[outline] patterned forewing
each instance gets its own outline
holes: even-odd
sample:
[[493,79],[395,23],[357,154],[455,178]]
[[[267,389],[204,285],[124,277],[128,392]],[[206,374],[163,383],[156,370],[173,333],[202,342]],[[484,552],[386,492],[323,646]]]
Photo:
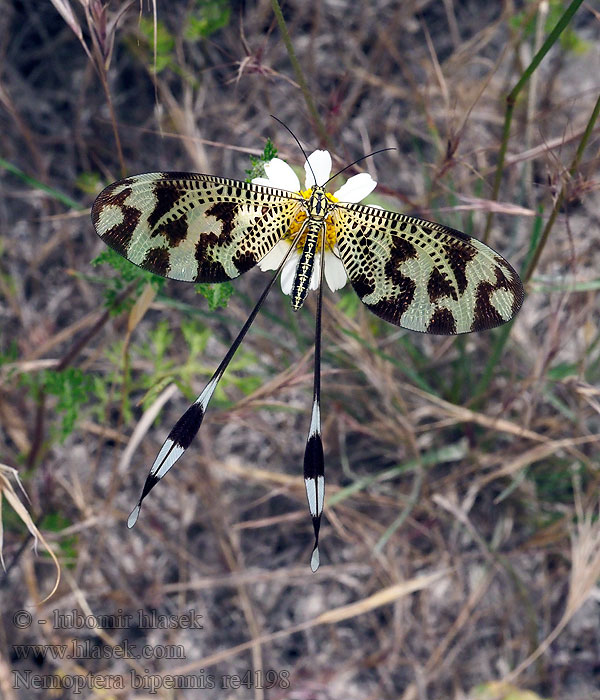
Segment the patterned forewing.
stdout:
[[177,280],[197,282],[222,282],[236,277],[257,264],[287,232],[301,206],[299,198],[283,190],[207,175],[188,173],[148,173],[127,178],[108,186],[97,198],[92,209],[92,223],[103,241],[133,263],[156,274]]
[[355,291],[372,312],[389,322],[411,330],[439,334],[456,334],[493,328],[508,321],[518,312],[524,297],[523,286],[516,272],[505,259],[480,241],[453,229],[420,219],[357,204],[340,204],[333,213],[340,256]]

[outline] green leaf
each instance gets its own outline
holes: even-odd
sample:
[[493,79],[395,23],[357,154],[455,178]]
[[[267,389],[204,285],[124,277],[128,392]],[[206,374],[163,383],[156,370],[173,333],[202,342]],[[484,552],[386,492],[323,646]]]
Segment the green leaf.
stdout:
[[0,168],[6,170],[18,178],[33,189],[44,191],[56,200],[68,207],[77,210],[83,209],[80,204],[68,196],[61,192],[30,176],[19,168],[3,158],[0,158]]
[[246,397],[258,390],[263,384],[263,379],[258,376],[244,376],[240,377],[232,375],[230,379],[231,383],[237,387]]
[[228,281],[216,284],[200,283],[195,286],[196,291],[207,299],[210,311],[214,311],[221,307],[225,308],[234,291],[233,286]]
[[[530,7],[516,14],[509,19],[509,23],[515,30],[522,31],[524,36],[532,36],[535,32],[537,20],[537,12],[532,13]],[[559,40],[561,47],[566,51],[570,51],[580,55],[588,51],[591,45],[583,39],[569,26],[562,33]],[[561,19],[569,3],[562,0],[551,0],[549,4],[549,8],[544,27],[545,34],[549,34],[553,30]]]
[[56,398],[55,412],[62,415],[60,427],[53,427],[51,431],[62,443],[73,430],[79,413],[80,407],[87,402],[94,389],[94,381],[92,377],[84,373],[78,368],[69,367],[61,371],[45,370],[36,375],[29,375],[25,374],[20,377],[21,384],[29,388],[37,397],[43,392]]
[[[56,538],[61,554],[61,561],[66,562],[68,567],[72,567],[78,556],[78,536],[76,534]],[[44,532],[51,532],[60,535],[61,532],[74,524],[61,513],[57,512],[53,512],[45,515],[42,519],[39,525],[39,529]],[[44,550],[41,555],[49,557],[49,554]]]
[[[95,266],[107,264],[116,270],[119,274],[107,281],[107,286],[104,292],[105,300],[105,306],[110,309],[112,315],[116,315],[129,308],[133,305],[135,297],[141,293],[144,286],[149,283],[159,291],[165,285],[166,279],[146,271],[130,262],[111,249],[107,249],[90,262]],[[124,288],[132,281],[136,281],[136,292],[131,294],[125,301],[117,305],[114,300]]]
[[277,149],[271,140],[268,137],[263,152],[260,156],[250,156],[251,168],[245,171],[247,175],[246,180],[247,182],[251,182],[255,177],[265,177],[264,164],[276,157],[278,153]]
[[155,49],[154,18],[142,17],[139,22],[139,30],[146,40],[147,44],[146,48],[148,53],[147,61],[156,73],[160,72],[170,65],[174,60],[175,38],[167,28],[163,22],[157,20],[156,29],[156,55]]
[[548,370],[547,375],[548,379],[555,381],[559,381],[571,376],[579,376],[579,369],[577,364],[564,362],[556,365]]
[[94,196],[98,195],[103,188],[101,183],[101,179],[99,174],[95,172],[85,172],[78,175],[75,182],[76,187],[85,193]]
[[201,354],[205,349],[208,341],[213,334],[211,330],[200,324],[194,321],[189,321],[181,323],[181,331],[189,348],[189,355],[191,359]]
[[0,351],[0,366],[6,364],[15,362],[19,356],[19,350],[17,342],[15,338],[11,338],[8,346],[5,351]]
[[159,362],[163,360],[167,352],[173,343],[173,335],[166,320],[161,320],[154,328],[149,331],[150,340],[152,345],[152,352],[155,362]]
[[197,0],[196,5],[188,15],[187,22],[184,33],[184,38],[189,41],[196,41],[207,38],[220,29],[224,27],[229,23],[231,10],[229,5],[228,0]]
[[355,318],[361,305],[361,302],[357,294],[353,292],[345,292],[341,293],[337,306],[345,315],[351,318]]

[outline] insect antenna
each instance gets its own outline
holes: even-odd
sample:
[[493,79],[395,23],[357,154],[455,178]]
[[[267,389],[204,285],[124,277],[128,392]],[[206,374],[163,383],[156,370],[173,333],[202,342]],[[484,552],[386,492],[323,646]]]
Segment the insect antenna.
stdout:
[[315,185],[318,184],[316,178],[314,171],[310,163],[308,156],[305,151],[295,134],[291,130],[285,123],[273,115],[269,115],[278,122],[289,132],[296,142],[303,154],[313,176],[314,182],[315,180]]
[[161,480],[180,458],[188,448],[200,428],[210,400],[219,382],[272,288],[290,254],[294,249],[298,239],[302,232],[300,231],[289,250],[264,290],[252,311],[218,367],[201,393],[172,428],[161,448],[146,478],[139,501],[129,515],[127,523],[128,527],[132,529],[138,519],[142,503],[145,498],[154,487]]
[[373,156],[380,153],[397,149],[393,147],[389,147],[387,148],[383,148],[362,156],[356,160],[351,163],[347,165],[343,168],[330,177],[323,185],[324,186],[326,185],[336,177],[354,165],[360,162],[365,159]]

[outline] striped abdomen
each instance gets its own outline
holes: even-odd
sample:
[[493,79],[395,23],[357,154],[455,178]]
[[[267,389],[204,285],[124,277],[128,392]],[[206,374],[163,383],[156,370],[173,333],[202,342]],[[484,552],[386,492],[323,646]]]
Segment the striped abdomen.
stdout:
[[296,273],[292,289],[291,302],[292,309],[296,311],[302,307],[308,292],[313,271],[318,244],[325,221],[321,218],[308,220],[306,239],[301,256],[296,269]]

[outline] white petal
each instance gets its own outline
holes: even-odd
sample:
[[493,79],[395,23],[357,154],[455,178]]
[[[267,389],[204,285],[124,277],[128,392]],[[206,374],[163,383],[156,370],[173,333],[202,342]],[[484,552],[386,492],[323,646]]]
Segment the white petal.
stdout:
[[259,268],[263,271],[274,270],[279,267],[289,249],[290,245],[287,241],[280,240],[258,263]]
[[330,153],[325,150],[317,150],[310,155],[304,166],[306,175],[305,180],[305,188],[310,190],[315,184],[315,176],[317,185],[323,185],[328,180],[331,170],[332,163]]
[[361,173],[350,178],[340,189],[335,192],[333,196],[342,202],[353,203],[359,202],[373,191],[377,184],[368,173]]
[[284,161],[278,158],[275,158],[265,163],[264,168],[271,187],[275,187],[289,191],[298,192],[300,189],[300,183],[298,177],[290,166]]
[[326,281],[331,291],[335,291],[343,287],[347,281],[347,275],[343,265],[339,257],[332,252],[326,251],[325,256],[325,268],[324,272]]
[[299,253],[292,253],[290,258],[285,264],[282,270],[280,280],[281,284],[281,288],[284,294],[291,295],[293,283],[295,277],[297,265],[299,261]]
[[275,186],[274,185],[268,178],[257,177],[252,179],[252,184],[263,185],[271,187]]

